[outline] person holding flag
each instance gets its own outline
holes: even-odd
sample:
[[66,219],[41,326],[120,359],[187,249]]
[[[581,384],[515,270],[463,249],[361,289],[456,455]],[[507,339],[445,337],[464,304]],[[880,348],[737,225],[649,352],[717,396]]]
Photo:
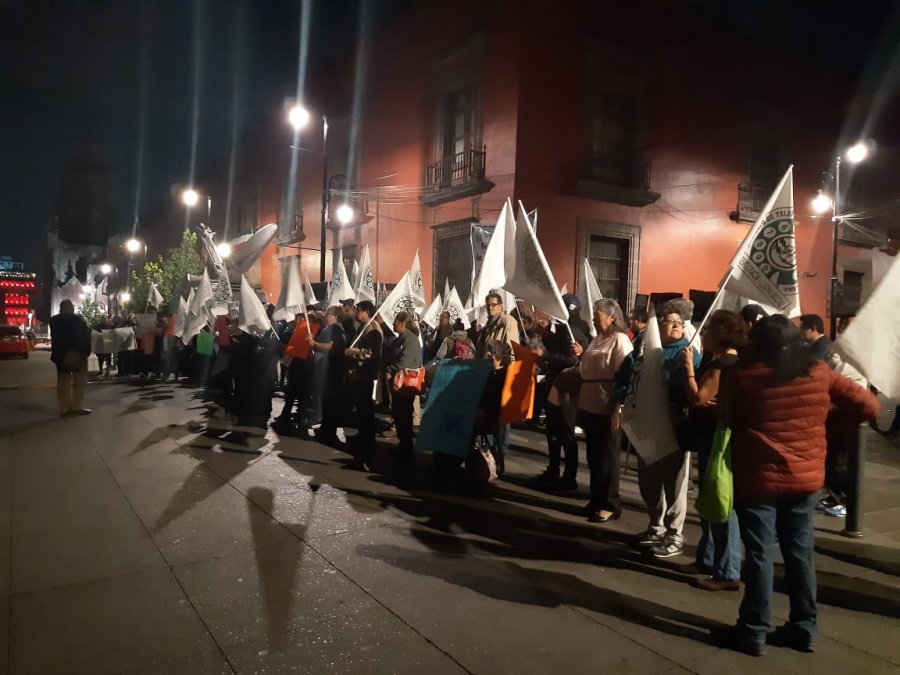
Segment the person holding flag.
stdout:
[[478,339],[475,345],[476,351],[475,358],[485,358],[488,343],[493,341],[506,342],[512,350],[512,343],[518,343],[519,332],[517,322],[505,311],[502,297],[499,293],[490,292],[485,299],[488,315],[488,321],[478,335]]
[[350,404],[356,411],[357,426],[356,449],[357,468],[368,472],[376,447],[375,442],[375,420],[374,397],[375,386],[379,376],[384,337],[379,323],[373,320],[375,313],[375,306],[370,300],[363,300],[356,305],[356,318],[364,327],[350,348],[345,350],[346,386]]

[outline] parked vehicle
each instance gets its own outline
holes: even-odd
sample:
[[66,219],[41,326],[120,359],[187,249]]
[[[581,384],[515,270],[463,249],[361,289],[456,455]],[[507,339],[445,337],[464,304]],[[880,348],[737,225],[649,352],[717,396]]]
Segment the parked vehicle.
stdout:
[[0,325],[0,356],[18,356],[25,359],[29,358],[29,347],[27,338],[18,326],[4,325]]

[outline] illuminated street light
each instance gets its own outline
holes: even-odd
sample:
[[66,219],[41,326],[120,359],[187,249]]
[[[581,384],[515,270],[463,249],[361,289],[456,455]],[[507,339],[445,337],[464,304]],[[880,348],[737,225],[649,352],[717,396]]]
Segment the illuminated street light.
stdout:
[[348,204],[343,204],[336,209],[336,217],[339,223],[343,225],[349,224],[354,218],[354,210]]
[[295,105],[290,110],[288,114],[288,122],[298,131],[306,126],[310,118],[310,113],[303,106]]
[[230,244],[226,242],[222,242],[216,246],[216,250],[222,258],[226,258],[230,256],[232,252],[232,248]]
[[110,274],[112,270],[111,264],[105,263],[100,266],[100,270],[101,274],[106,275]]
[[128,292],[122,292],[120,296],[121,301],[126,303],[130,301],[131,299],[131,294]]
[[189,207],[192,207],[198,204],[200,197],[199,193],[195,190],[191,188],[183,191],[182,196],[182,202]]
[[132,238],[126,242],[126,249],[131,253],[137,253],[142,248],[141,242],[136,239]]
[[863,161],[869,156],[869,148],[865,142],[858,142],[846,151],[846,156],[847,160],[855,164]]
[[812,207],[816,214],[823,214],[831,209],[833,203],[831,198],[819,190],[817,196],[812,201]]

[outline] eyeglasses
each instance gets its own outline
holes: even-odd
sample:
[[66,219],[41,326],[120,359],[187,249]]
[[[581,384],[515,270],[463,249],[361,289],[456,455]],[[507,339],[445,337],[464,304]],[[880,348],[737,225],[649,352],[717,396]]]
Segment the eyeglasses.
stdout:
[[683,326],[685,322],[681,320],[672,320],[666,319],[661,321],[660,320],[660,324],[667,324],[675,326]]
[[494,307],[501,306],[501,303],[493,302],[495,303],[487,303],[486,307]]

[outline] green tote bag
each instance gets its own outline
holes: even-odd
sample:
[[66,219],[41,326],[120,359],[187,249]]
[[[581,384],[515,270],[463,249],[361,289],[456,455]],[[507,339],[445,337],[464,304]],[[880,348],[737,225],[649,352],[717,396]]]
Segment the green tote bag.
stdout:
[[710,459],[705,472],[700,481],[699,491],[695,504],[696,509],[701,518],[711,523],[723,523],[727,521],[733,509],[734,501],[733,478],[731,460],[731,429],[726,425],[720,422],[715,431]]

